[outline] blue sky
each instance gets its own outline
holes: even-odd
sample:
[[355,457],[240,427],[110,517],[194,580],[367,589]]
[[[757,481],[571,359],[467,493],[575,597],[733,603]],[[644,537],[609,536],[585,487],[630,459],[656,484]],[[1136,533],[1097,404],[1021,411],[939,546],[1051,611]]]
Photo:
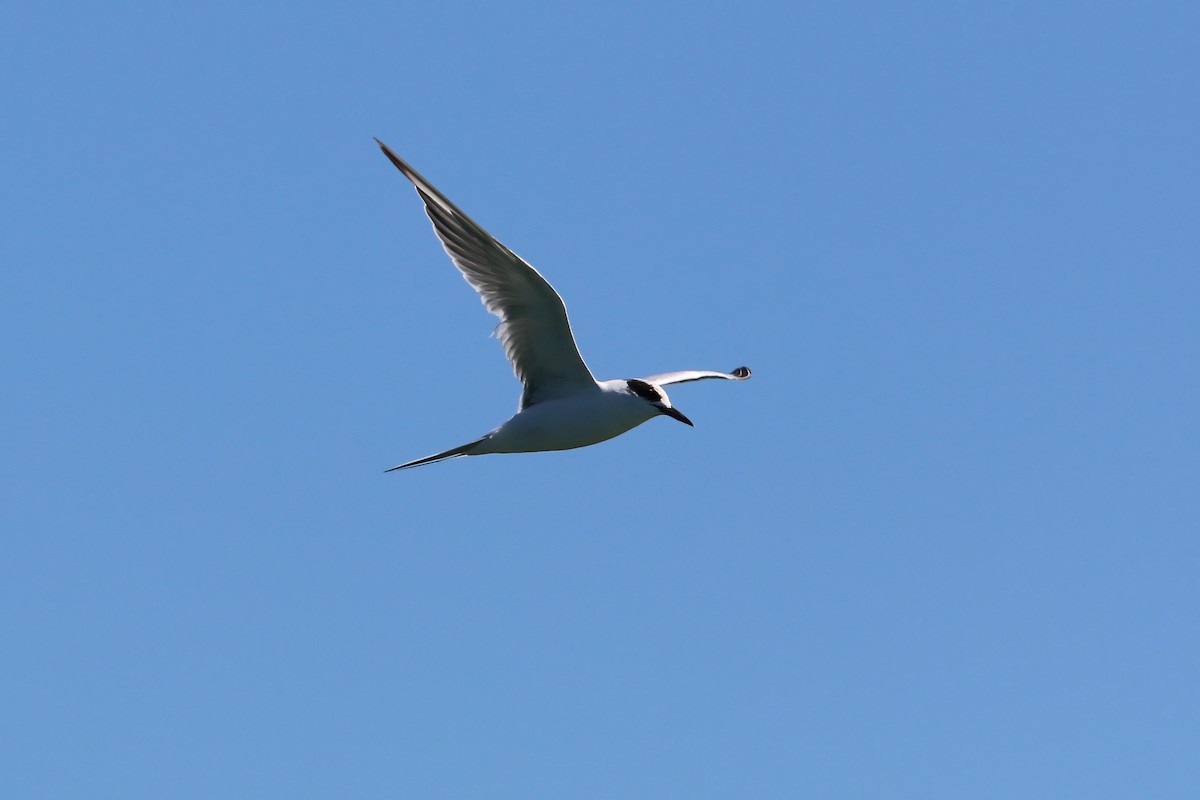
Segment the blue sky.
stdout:
[[[0,171],[7,199],[0,240],[4,382],[0,584],[0,791],[7,797],[795,798],[1196,797],[1200,789],[1200,492],[1199,159],[1200,14],[1189,4],[536,4],[77,4],[49,2],[5,9]],[[520,390],[490,333],[494,324],[440,250],[414,192],[372,144],[384,139],[485,227],[541,270],[565,298],[583,355],[599,378],[750,365],[753,381],[678,386],[671,395],[697,428],[658,419],[617,440],[569,453],[471,458],[388,476],[383,468],[479,437],[513,413]]]

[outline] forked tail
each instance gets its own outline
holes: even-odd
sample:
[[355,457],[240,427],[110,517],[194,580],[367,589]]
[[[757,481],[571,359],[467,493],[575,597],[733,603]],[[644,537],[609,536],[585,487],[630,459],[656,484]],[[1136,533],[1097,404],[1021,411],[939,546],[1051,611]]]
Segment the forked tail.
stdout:
[[472,454],[472,449],[489,438],[490,434],[477,440],[440,453],[412,461],[396,466],[384,471],[390,472],[438,462]]

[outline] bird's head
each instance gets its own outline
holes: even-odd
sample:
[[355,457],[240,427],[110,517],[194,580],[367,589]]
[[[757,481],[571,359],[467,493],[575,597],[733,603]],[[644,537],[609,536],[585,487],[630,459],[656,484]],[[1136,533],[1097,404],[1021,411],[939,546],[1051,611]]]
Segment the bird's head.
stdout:
[[668,397],[661,387],[643,380],[631,379],[626,381],[629,392],[649,404],[659,413],[673,418],[690,426],[695,426],[685,415],[673,408]]

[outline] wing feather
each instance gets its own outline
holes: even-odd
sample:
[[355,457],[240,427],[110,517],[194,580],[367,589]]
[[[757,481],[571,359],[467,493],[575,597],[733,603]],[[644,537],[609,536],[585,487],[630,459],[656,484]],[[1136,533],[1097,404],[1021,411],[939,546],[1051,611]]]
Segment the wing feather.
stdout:
[[576,346],[563,301],[551,285],[530,265],[490,235],[384,144],[376,139],[384,154],[414,185],[424,204],[435,231],[447,253],[468,282],[477,292],[486,308],[501,320],[495,332],[517,377],[525,386],[520,409],[551,399],[599,389]]
[[717,371],[704,371],[696,370],[672,372],[641,378],[645,382],[660,386],[709,379],[742,380],[748,379],[752,374],[747,367],[742,366],[729,373],[725,373]]

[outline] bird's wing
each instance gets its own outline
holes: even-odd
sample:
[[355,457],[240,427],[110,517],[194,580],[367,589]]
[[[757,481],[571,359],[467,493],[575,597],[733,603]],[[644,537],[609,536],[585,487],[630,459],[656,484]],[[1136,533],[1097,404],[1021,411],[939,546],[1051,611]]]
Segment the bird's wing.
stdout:
[[495,332],[517,377],[526,387],[521,399],[521,409],[536,403],[599,389],[577,349],[562,300],[549,283],[530,265],[494,238],[459,209],[431,184],[383,143],[376,139],[383,152],[413,184],[423,201],[434,228],[446,251],[465,278],[478,293],[485,307],[502,320]]
[[645,382],[660,386],[709,379],[742,380],[748,379],[752,374],[747,367],[741,366],[729,373],[695,370],[673,372],[641,378]]

